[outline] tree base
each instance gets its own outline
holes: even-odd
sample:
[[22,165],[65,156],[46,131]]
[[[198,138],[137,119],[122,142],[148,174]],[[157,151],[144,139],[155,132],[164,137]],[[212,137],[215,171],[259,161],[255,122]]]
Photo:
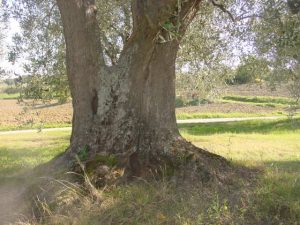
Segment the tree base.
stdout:
[[[238,168],[222,157],[195,146],[178,135],[173,137],[169,142],[163,141],[161,146],[168,146],[168,151],[159,150],[160,148],[151,151],[140,153],[135,152],[130,154],[111,154],[99,153],[94,155],[90,155],[88,159],[84,161],[80,161],[79,156],[77,162],[67,154],[62,155],[47,164],[41,166],[35,170],[40,172],[36,176],[38,177],[47,175],[50,179],[40,180],[33,185],[27,195],[31,200],[36,198],[41,199],[50,204],[56,204],[57,200],[57,193],[61,193],[65,186],[71,185],[71,189],[79,187],[79,192],[84,191],[97,193],[96,188],[105,187],[106,190],[116,185],[128,184],[140,180],[145,180],[150,181],[154,179],[159,180],[169,181],[176,186],[180,186],[187,187],[195,185],[209,188],[212,187],[220,189],[220,193],[225,194],[235,189],[239,180],[243,179],[242,185],[247,185],[252,182],[255,175],[250,169],[244,168]],[[36,218],[44,218],[43,213],[39,207],[34,207],[33,211]],[[73,160],[69,167],[62,167],[66,165]],[[64,173],[70,170],[76,173]]]
[[206,183],[210,181],[217,181],[223,183],[228,181],[229,174],[235,172],[229,161],[222,157],[195,146],[181,137],[177,136],[166,143],[165,139],[160,145],[157,141],[155,148],[150,151],[146,151],[118,154],[100,153],[93,155],[86,160],[81,162],[77,156],[77,161],[71,169],[78,173],[85,173],[97,187],[101,187],[117,183],[129,182],[135,179],[148,179],[161,177],[183,181],[191,182],[197,180]]

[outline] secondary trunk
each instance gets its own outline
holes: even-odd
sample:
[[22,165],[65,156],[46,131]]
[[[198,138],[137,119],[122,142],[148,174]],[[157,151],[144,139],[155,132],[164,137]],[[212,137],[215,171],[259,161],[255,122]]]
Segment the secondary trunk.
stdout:
[[[93,1],[58,0],[63,22],[67,49],[67,68],[73,102],[74,115],[73,120],[73,127],[70,147],[66,155],[71,158],[77,155],[88,165],[90,161],[94,170],[113,156],[114,161],[118,167],[122,167],[132,176],[143,176],[150,171],[158,170],[165,166],[174,168],[191,160],[197,161],[194,156],[201,153],[203,161],[207,164],[212,155],[202,150],[197,149],[182,139],[179,134],[176,123],[175,112],[175,62],[179,44],[179,40],[171,40],[165,43],[159,43],[158,35],[168,35],[162,29],[160,23],[169,19],[170,15],[169,8],[178,10],[177,1],[160,1],[156,3],[148,4],[137,1],[133,6],[134,28],[130,39],[124,48],[117,65],[112,67],[105,66],[98,36],[96,13]],[[183,34],[187,25],[194,16],[200,1],[187,1],[178,14],[183,19],[181,32]],[[152,5],[154,11],[147,12]],[[202,162],[202,173],[204,167]]]

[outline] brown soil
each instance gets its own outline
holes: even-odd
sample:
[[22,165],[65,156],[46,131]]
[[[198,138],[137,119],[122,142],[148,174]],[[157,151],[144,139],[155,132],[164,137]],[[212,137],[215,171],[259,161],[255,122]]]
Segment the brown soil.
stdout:
[[0,100],[0,126],[19,126],[34,123],[34,124],[45,123],[71,123],[72,114],[72,110],[71,103],[68,103],[60,105],[53,103],[45,105],[43,104],[39,104],[33,107],[29,105],[22,103],[20,103],[16,100]]

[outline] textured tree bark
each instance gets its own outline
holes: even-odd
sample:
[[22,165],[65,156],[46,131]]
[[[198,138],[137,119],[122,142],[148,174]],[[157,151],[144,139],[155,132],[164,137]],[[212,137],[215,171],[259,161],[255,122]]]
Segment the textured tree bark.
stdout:
[[[202,150],[197,149],[180,137],[176,124],[175,111],[175,62],[180,40],[171,40],[166,43],[159,43],[157,34],[166,35],[160,26],[163,22],[175,20],[173,14],[169,12],[178,10],[177,0],[142,1],[138,0],[134,1],[132,6],[134,26],[130,40],[124,48],[117,65],[108,68],[104,62],[98,34],[95,5],[93,0],[57,0],[63,22],[67,51],[67,68],[73,102],[74,114],[71,144],[66,154],[70,159],[83,151],[87,151],[88,155],[84,160],[88,166],[91,161],[94,169],[104,163],[104,158],[113,156],[116,160],[118,167],[123,167],[129,176],[144,176],[152,171],[161,169],[165,166],[174,168],[189,161],[195,162],[197,173],[206,176],[208,170],[203,169],[205,164],[210,163],[209,159],[215,158],[224,164],[224,160]],[[181,21],[180,35],[184,34],[186,28],[194,16],[198,9],[200,1],[186,1],[177,16]],[[197,172],[200,167],[206,172]],[[95,167],[95,159],[99,160]],[[203,163],[199,163],[200,158]]]

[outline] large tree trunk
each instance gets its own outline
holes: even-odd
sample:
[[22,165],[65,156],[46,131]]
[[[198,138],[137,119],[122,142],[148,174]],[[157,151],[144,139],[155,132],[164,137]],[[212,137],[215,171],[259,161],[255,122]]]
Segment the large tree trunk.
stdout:
[[[128,175],[142,176],[150,171],[162,169],[165,165],[174,167],[189,160],[194,159],[195,152],[202,154],[203,161],[213,158],[210,154],[195,148],[181,138],[177,128],[175,114],[175,62],[180,40],[171,40],[166,43],[160,43],[157,39],[158,34],[164,35],[160,23],[168,20],[170,16],[169,9],[176,8],[177,0],[154,1],[150,4],[137,1],[133,4],[134,28],[130,40],[126,45],[116,66],[107,67],[104,62],[98,32],[95,7],[93,1],[57,0],[62,17],[67,49],[67,68],[73,102],[74,115],[71,145],[66,154],[68,158],[73,157],[77,154],[82,156],[82,150],[89,154],[83,159],[86,163],[100,159],[99,164],[103,163],[103,157],[114,155],[118,165],[124,167]],[[200,1],[187,1],[181,10],[182,24],[181,35],[183,35],[187,25],[194,16]]]

